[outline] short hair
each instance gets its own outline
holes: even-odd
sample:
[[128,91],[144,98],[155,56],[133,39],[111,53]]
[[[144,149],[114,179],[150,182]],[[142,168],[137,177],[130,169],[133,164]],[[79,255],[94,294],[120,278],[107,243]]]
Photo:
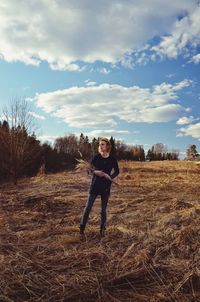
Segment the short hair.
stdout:
[[112,147],[109,139],[107,138],[101,137],[103,138],[99,138],[99,142],[102,141],[106,142],[107,148],[107,152],[109,152],[110,154],[111,148]]

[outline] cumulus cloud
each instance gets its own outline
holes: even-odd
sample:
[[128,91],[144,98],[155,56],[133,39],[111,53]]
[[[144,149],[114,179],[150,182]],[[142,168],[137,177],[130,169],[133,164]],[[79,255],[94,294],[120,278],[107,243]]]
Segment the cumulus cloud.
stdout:
[[164,83],[154,86],[151,88],[141,88],[137,86],[127,87],[115,84],[102,84],[98,86],[74,87],[62,90],[38,94],[34,97],[37,106],[44,110],[45,112],[57,117],[68,124],[69,126],[79,128],[90,128],[111,129],[116,126],[119,120],[122,120],[128,122],[144,122],[148,123],[161,122],[167,122],[180,118],[188,109],[176,103],[178,96],[178,92],[191,84],[190,80],[184,80],[181,82],[173,84]]
[[[100,1],[86,0],[82,1],[64,0],[44,0],[26,1],[20,0],[16,1],[8,0],[2,0],[0,4],[0,57],[8,62],[21,61],[26,64],[39,65],[41,61],[47,61],[52,69],[68,70],[73,71],[81,71],[85,68],[78,65],[77,61],[93,63],[97,60],[110,63],[115,63],[121,61],[123,57],[128,57],[134,50],[144,46],[153,37],[162,35],[171,31],[174,23],[179,15],[187,14],[190,15],[196,6],[196,0],[174,0],[173,2],[158,0],[152,0],[148,1],[148,10],[146,0],[137,1],[135,0],[112,0],[108,1],[104,0]],[[192,43],[198,42],[198,27],[194,27],[198,25],[197,17],[194,13],[192,19],[185,19],[182,22],[183,26],[177,25],[176,30],[182,38],[181,45],[184,46],[187,41],[191,40],[187,34],[191,32],[193,39]],[[165,48],[169,55],[174,56],[175,50],[171,51],[170,44],[172,44],[168,38],[158,47],[158,51],[163,52]],[[187,28],[189,20],[193,22],[190,30]],[[143,56],[138,62],[146,61],[144,53]],[[172,40],[181,40],[172,34]],[[179,52],[180,45],[176,44]],[[183,33],[182,27],[187,31]],[[108,71],[104,69],[105,74]]]
[[[197,7],[193,13],[187,15],[183,18],[176,22],[173,29],[170,34],[162,37],[161,42],[157,45],[152,47],[152,49],[155,53],[161,57],[177,58],[181,54],[188,55],[189,48],[195,48],[200,45],[200,7]],[[198,55],[195,57],[193,57],[196,61],[200,59]]]
[[184,127],[179,129],[177,133],[177,136],[192,136],[194,138],[199,140],[200,142],[200,123],[195,123],[197,124],[193,124],[188,126],[184,128]]
[[179,119],[178,120],[176,123],[178,125],[182,125],[189,124],[195,121],[199,120],[199,118],[195,118],[192,116],[188,116],[190,117],[183,116],[185,117],[182,117]]

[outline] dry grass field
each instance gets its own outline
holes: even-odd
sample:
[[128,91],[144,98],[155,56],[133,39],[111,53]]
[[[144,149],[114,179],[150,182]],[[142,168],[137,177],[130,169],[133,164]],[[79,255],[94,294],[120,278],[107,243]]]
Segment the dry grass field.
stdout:
[[90,180],[86,175],[70,172],[40,176],[19,181],[17,186],[5,184],[1,186],[0,205],[0,302],[23,301],[40,302],[97,302],[121,302],[144,301],[153,302],[160,301],[165,302],[170,301],[189,302],[200,301],[200,167],[190,162],[166,162],[120,162],[121,173],[118,179],[119,186],[113,185],[108,208],[108,218],[106,234],[105,238],[99,239],[99,216],[100,200],[97,199],[91,214],[84,239],[80,239],[78,227],[87,196],[87,192]]

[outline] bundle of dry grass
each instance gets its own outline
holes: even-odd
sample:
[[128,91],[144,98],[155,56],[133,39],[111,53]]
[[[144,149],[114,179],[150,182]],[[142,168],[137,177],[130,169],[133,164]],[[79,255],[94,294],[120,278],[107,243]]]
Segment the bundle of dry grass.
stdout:
[[[195,178],[196,170],[191,165],[188,173],[185,162],[175,164],[170,162],[162,163],[125,163],[119,163],[131,175],[131,179],[127,179],[121,176],[120,181],[125,189],[122,195],[116,187],[113,188],[108,211],[108,223],[105,236],[101,241],[98,235],[99,213],[99,203],[95,203],[85,239],[80,240],[78,227],[83,208],[85,204],[87,180],[78,174],[69,172],[52,175],[48,175],[44,178],[33,178],[20,181],[17,187],[7,185],[2,188],[0,199],[0,263],[1,267],[0,276],[0,301],[5,302],[77,302],[81,301],[92,302],[128,302],[133,301],[144,302],[183,302],[200,301],[200,232],[199,215],[200,211],[199,180]],[[139,171],[141,179],[141,186],[134,186],[134,171]],[[181,172],[182,178],[176,177]],[[154,169],[161,172],[154,173]]]
[[93,171],[91,164],[87,161],[82,159],[76,159],[77,163],[75,168],[77,172],[88,172],[86,173],[91,174]]

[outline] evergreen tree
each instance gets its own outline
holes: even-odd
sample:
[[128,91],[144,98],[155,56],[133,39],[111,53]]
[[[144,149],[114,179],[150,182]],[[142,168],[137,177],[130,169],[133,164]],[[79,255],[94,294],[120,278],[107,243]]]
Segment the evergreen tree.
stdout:
[[116,156],[116,147],[115,140],[112,135],[110,139],[111,147],[111,154],[115,156]]
[[189,145],[189,147],[186,152],[186,159],[189,160],[195,160],[193,159],[197,158],[198,154],[196,145],[192,144],[193,145]]
[[93,156],[98,153],[98,139],[97,139],[94,137],[91,144],[91,148],[92,156]]
[[88,136],[84,136],[84,135],[82,132],[79,139],[79,150],[83,158],[89,160],[89,159],[91,156],[93,151],[92,150],[92,145],[90,144]]
[[152,161],[153,159],[154,161],[154,154],[152,150],[153,149],[149,149],[146,156],[146,160]]

